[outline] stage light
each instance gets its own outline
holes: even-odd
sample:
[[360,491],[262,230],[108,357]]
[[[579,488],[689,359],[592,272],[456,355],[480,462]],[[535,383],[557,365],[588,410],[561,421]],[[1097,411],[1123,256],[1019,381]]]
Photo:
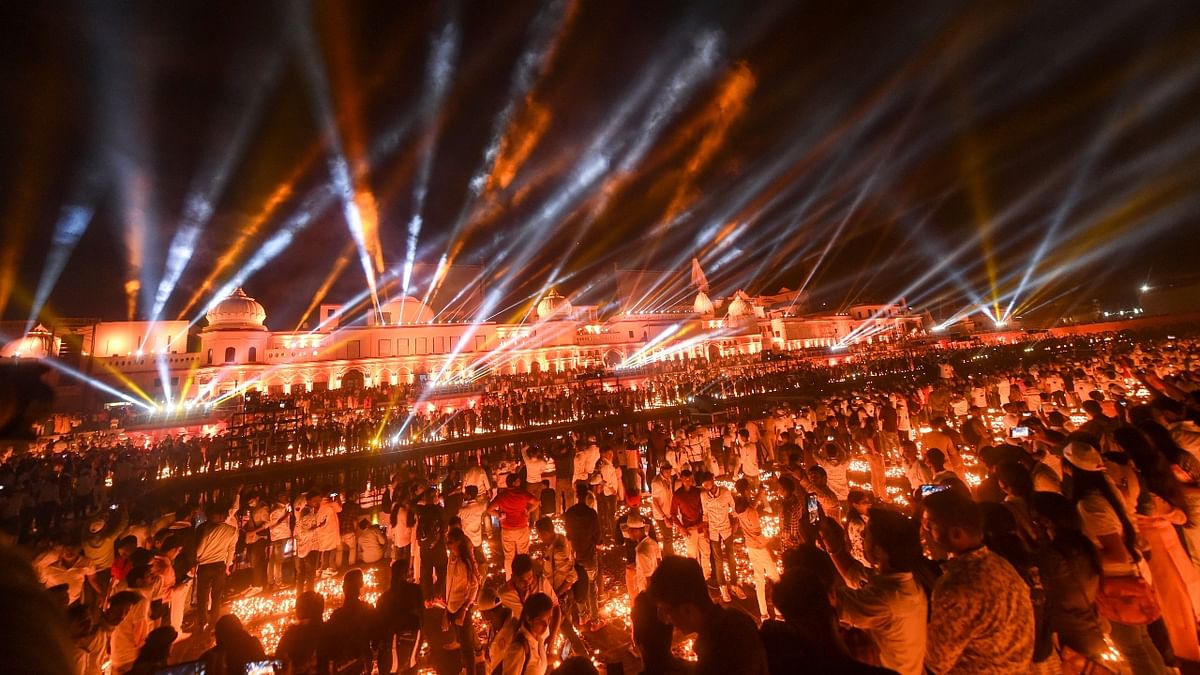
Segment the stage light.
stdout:
[[1153,289],[1150,285],[1146,284],[1142,284],[1139,288],[1140,293],[1144,293],[1148,292]]

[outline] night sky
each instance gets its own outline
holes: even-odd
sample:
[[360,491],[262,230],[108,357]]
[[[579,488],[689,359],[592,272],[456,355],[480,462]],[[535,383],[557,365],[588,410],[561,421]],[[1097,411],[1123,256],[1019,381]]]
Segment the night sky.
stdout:
[[[126,282],[138,279],[136,317],[192,318],[234,277],[267,307],[271,328],[292,328],[325,285],[328,302],[345,301],[366,288],[364,264],[388,280],[383,294],[400,293],[411,244],[410,295],[423,296],[439,260],[483,266],[486,317],[514,316],[551,283],[578,302],[611,303],[616,267],[682,271],[698,256],[717,295],[804,288],[810,309],[900,297],[944,315],[982,304],[1011,315],[1091,300],[1130,302],[1141,283],[1164,284],[1193,275],[1200,257],[1200,3],[1186,1],[993,3],[575,2],[204,2],[13,2],[0,9],[0,308],[5,319],[25,319],[42,288],[45,316],[127,317]],[[687,298],[649,292],[638,305],[649,310]],[[441,288],[443,303],[459,289]]]

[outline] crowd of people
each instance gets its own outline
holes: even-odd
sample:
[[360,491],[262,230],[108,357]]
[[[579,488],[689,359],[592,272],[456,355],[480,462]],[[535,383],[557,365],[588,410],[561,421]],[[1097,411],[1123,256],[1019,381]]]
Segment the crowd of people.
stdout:
[[[202,660],[212,672],[240,672],[270,659],[295,673],[405,672],[420,666],[439,673],[574,674],[621,661],[646,673],[877,673],[1168,672],[1200,663],[1200,363],[1195,339],[1108,336],[952,352],[913,352],[824,367],[797,361],[747,363],[719,374],[693,369],[665,375],[685,398],[724,386],[724,397],[789,388],[805,396],[719,423],[673,420],[513,449],[509,457],[459,462],[435,473],[419,463],[398,464],[382,487],[312,484],[275,492],[250,487],[154,511],[137,506],[139,493],[82,454],[10,460],[0,478],[6,496],[22,492],[24,508],[4,511],[6,529],[34,553],[32,568],[69,619],[64,656],[74,657],[74,672],[151,672],[184,658]],[[77,489],[91,466],[90,491]]]
[[[321,390],[274,395],[251,390],[223,405],[217,430],[198,434],[169,433],[172,422],[170,415],[149,419],[160,427],[159,432],[127,432],[121,425],[128,421],[117,413],[99,430],[95,421],[57,419],[40,426],[47,432],[28,457],[41,457],[40,470],[45,463],[69,458],[91,464],[93,469],[121,489],[139,490],[139,484],[169,477],[241,471],[270,464],[410,447],[449,440],[486,437],[524,429],[619,417],[632,412],[685,405],[699,396],[714,399],[736,398],[762,392],[784,392],[824,386],[831,380],[862,372],[861,363],[870,362],[872,376],[890,376],[922,370],[930,365],[928,352],[891,350],[860,356],[857,364],[829,366],[824,360],[796,357],[771,362],[742,354],[709,361],[668,362],[625,373],[625,383],[593,377],[492,375],[481,379],[467,406],[460,394],[456,409],[440,405],[436,395],[409,385],[391,385],[357,390]],[[29,463],[11,468],[35,481]]]

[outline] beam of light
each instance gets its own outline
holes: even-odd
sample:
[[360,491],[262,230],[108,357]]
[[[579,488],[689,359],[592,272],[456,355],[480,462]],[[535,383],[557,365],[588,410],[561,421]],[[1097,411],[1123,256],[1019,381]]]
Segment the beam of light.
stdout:
[[[184,319],[201,299],[212,290],[218,279],[234,265],[250,243],[275,213],[292,195],[295,187],[310,168],[323,154],[320,142],[309,147],[303,156],[281,183],[276,186],[257,213],[245,224],[241,226],[234,241],[220,256],[212,269],[176,316],[177,321]],[[393,151],[412,126],[416,114],[406,114],[384,131],[372,145],[367,163],[376,161]],[[385,84],[395,57],[381,61],[368,86],[358,93],[359,98],[349,106],[354,107],[370,92]],[[402,54],[402,50],[393,50],[396,55]]]
[[76,245],[86,230],[94,213],[94,206],[90,203],[84,205],[73,205],[62,208],[52,236],[51,248],[45,260],[41,276],[34,295],[24,333],[28,333],[33,327],[70,257]]
[[1096,164],[1121,132],[1130,128],[1143,114],[1158,110],[1171,98],[1188,89],[1200,72],[1200,64],[1193,64],[1192,67],[1161,82],[1138,100],[1137,111],[1132,115],[1125,115],[1125,110],[1134,104],[1122,95],[1123,103],[1114,106],[1101,128],[1085,150],[1078,170],[1064,198],[1055,209],[1049,225],[1013,294],[1004,315],[1005,320],[1015,311],[1020,311],[1019,302],[1026,287],[1041,261],[1049,251],[1059,230],[1082,197],[1081,192],[1088,181]]
[[[688,43],[682,53],[663,59],[655,59],[609,116],[572,168],[564,168],[565,181],[518,231],[520,235],[511,238],[489,255],[489,259],[502,261],[512,270],[522,270],[539,248],[536,244],[549,236],[555,225],[564,221],[582,204],[591,214],[583,229],[588,227],[612,194],[625,178],[615,178],[602,182],[601,178],[613,168],[625,174],[639,161],[671,115],[696,85],[711,71],[722,38],[716,31],[705,31]],[[491,316],[502,294],[497,292],[486,296],[480,308],[479,318]],[[632,134],[628,133],[629,122],[637,112],[647,107],[646,119]],[[552,280],[565,263],[565,258],[549,276]],[[664,79],[668,96],[662,96]],[[525,186],[513,184],[519,192]]]
[[[376,261],[382,259],[375,223],[370,220],[374,217],[372,207],[364,212],[360,205],[373,203],[373,199],[363,194],[366,190],[364,185],[357,188],[351,175],[333,107],[330,86],[311,25],[311,17],[305,14],[303,5],[298,5],[292,14],[292,36],[303,67],[307,89],[317,122],[328,148],[327,167],[330,175],[331,187],[341,206],[343,216],[357,249],[367,286],[371,293],[373,307],[377,310],[379,304],[376,286]],[[375,235],[370,241],[368,235]]]
[[423,222],[423,211],[434,158],[434,152],[440,129],[439,112],[452,82],[459,49],[460,36],[457,24],[451,21],[445,25],[431,43],[429,61],[426,68],[425,95],[420,114],[424,134],[421,139],[412,196],[413,212],[407,225],[406,253],[401,288],[404,295],[409,295],[411,276]]
[[142,70],[134,60],[126,17],[94,8],[87,15],[87,28],[91,43],[92,78],[98,89],[97,135],[106,166],[110,168],[117,182],[117,201],[123,224],[122,237],[126,255],[125,289],[127,297],[127,319],[135,319],[139,304],[149,307],[152,303],[151,289],[156,285],[149,276],[152,268],[147,259],[157,248],[158,221],[149,171],[151,158],[144,131],[149,125],[145,123],[144,87],[140,81]]
[[249,243],[282,205],[291,197],[295,183],[298,181],[304,167],[300,166],[291,175],[272,192],[258,212],[244,225],[239,230],[238,236],[230,247],[219,256],[213,268],[189,299],[177,316],[177,320],[184,318],[190,311],[214,286],[217,280],[230,269],[245,250]]
[[84,384],[109,394],[145,410],[154,411],[154,405],[133,397],[127,393],[119,390],[104,382],[89,376],[64,364],[59,360],[51,358],[38,361],[56,370],[71,378],[79,381]]
[[250,258],[210,299],[190,322],[190,326],[199,322],[208,311],[244,284],[247,279],[289,247],[297,235],[309,225],[314,217],[330,206],[334,200],[334,194],[326,187],[310,194],[298,211],[289,218]]
[[283,61],[278,51],[270,55],[261,70],[254,70],[255,75],[236,85],[234,95],[235,106],[220,116],[214,126],[216,140],[209,145],[210,151],[193,180],[185,201],[181,221],[169,245],[165,268],[156,292],[150,318],[151,323],[158,320],[184,271],[194,254],[197,241],[211,218],[217,201],[223,193],[233,169],[241,158],[251,134],[258,124],[264,100],[274,85]]
[[[621,191],[631,178],[634,170],[643,160],[653,144],[660,136],[664,128],[701,83],[707,80],[716,66],[724,43],[723,34],[717,30],[703,30],[693,37],[688,50],[679,66],[671,74],[664,88],[660,88],[635,133],[616,149],[609,150],[609,144],[599,146],[605,161],[605,174],[609,171],[610,163],[612,172],[595,190],[585,207],[587,211],[586,218],[580,227],[579,236],[588,231],[607,207],[611,199]],[[551,278],[556,277],[568,260],[564,255],[551,274]],[[604,138],[609,134],[602,132],[598,139]],[[610,125],[607,131],[617,131]]]
[[328,273],[297,322],[294,332],[300,331],[313,311],[323,302],[333,284],[342,273],[352,258],[355,250],[354,243],[349,241],[336,258]]

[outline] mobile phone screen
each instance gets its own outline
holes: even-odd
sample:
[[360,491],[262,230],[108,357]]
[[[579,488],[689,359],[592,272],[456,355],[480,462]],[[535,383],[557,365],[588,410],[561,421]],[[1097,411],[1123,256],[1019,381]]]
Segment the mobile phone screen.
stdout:
[[927,497],[930,495],[945,491],[949,489],[949,485],[929,484],[920,485],[919,492],[922,497]]
[[810,523],[815,524],[819,523],[821,516],[820,506],[818,498],[814,495],[809,495],[807,499],[807,510]]

